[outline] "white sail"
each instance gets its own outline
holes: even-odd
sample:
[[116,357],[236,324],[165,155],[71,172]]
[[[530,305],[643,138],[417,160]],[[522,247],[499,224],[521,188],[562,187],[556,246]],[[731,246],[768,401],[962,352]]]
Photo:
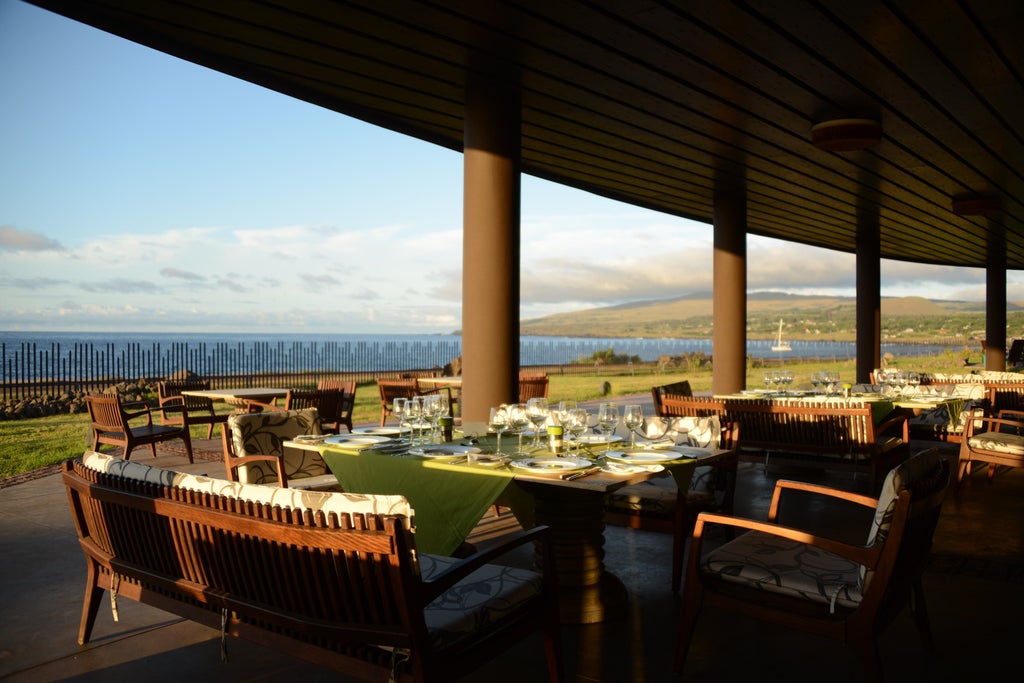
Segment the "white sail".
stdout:
[[778,335],[775,343],[770,350],[779,352],[784,351],[791,351],[792,349],[788,342],[784,342],[782,338],[783,328],[783,319],[780,319]]

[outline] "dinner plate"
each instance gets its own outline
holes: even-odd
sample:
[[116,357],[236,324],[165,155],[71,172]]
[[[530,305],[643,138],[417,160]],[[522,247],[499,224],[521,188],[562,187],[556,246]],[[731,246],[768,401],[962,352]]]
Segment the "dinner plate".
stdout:
[[408,433],[412,430],[406,429],[401,429],[392,426],[376,427],[370,427],[357,427],[352,430],[352,434],[371,435],[376,435],[388,437],[396,437]]
[[329,435],[297,435],[291,439],[292,441],[299,442],[315,443],[323,441],[327,439]]
[[441,458],[480,453],[481,451],[478,447],[453,444],[437,444],[413,448],[409,450],[409,454],[430,458]]
[[570,438],[570,441],[580,444],[603,444],[619,442],[623,440],[623,437],[618,435],[598,435],[582,435],[578,437]]
[[636,451],[613,451],[607,454],[606,459],[629,464],[651,464],[680,459],[683,455],[681,452],[673,450],[638,450]]
[[575,458],[528,458],[517,460],[511,460],[510,465],[515,469],[539,475],[559,475],[592,467],[593,463],[587,460]]
[[602,467],[602,471],[613,474],[633,474],[639,472],[661,472],[665,469],[663,465],[659,464],[635,464],[619,462],[608,462]]
[[324,443],[349,446],[370,446],[375,444],[384,443],[391,441],[389,437],[374,435],[350,434],[344,434],[340,435],[331,435],[324,439]]

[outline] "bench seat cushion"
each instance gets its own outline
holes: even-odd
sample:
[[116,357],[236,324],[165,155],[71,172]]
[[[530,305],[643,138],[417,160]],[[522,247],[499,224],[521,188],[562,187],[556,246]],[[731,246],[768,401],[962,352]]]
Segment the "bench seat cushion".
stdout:
[[982,450],[1019,455],[1024,454],[1024,435],[996,432],[982,432],[984,433],[974,435],[968,439],[968,443],[971,448]]
[[131,479],[207,493],[302,510],[322,511],[326,514],[394,514],[413,518],[413,510],[404,496],[363,494],[305,490],[253,484],[244,484],[216,478],[164,469],[122,459],[89,450],[83,456],[82,461],[88,468]]
[[[505,566],[488,564],[470,574],[429,604],[425,611],[425,621],[433,646],[440,648],[448,648],[471,636],[475,636],[511,613],[515,613],[520,605],[541,595],[543,575],[535,571]],[[459,558],[426,554],[421,554],[419,559],[421,576],[427,581],[459,562]]]

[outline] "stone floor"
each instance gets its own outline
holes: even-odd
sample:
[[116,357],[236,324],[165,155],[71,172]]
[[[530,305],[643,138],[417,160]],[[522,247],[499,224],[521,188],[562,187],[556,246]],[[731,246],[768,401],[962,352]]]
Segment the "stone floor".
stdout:
[[[59,475],[52,474],[0,489],[0,674],[3,681],[106,681],[110,680],[189,681],[348,680],[335,673],[240,640],[229,641],[230,663],[221,663],[217,633],[155,609],[125,600],[119,602],[120,622],[114,623],[109,609],[101,609],[92,643],[79,647],[75,640],[85,580],[84,562],[76,541]],[[925,652],[908,616],[902,615],[881,639],[884,665],[888,680],[964,681],[986,679],[1019,668],[1015,650],[1024,639],[1020,609],[1024,603],[1024,470],[1003,472],[991,484],[979,473],[957,494],[948,496],[935,540],[934,558],[924,582],[937,649]],[[664,534],[608,527],[605,565],[626,584],[631,606],[625,619],[594,625],[564,627],[566,681],[670,681],[677,605],[670,591],[670,538]],[[839,644],[723,614],[708,613],[700,621],[683,680],[695,681],[860,681],[857,658]],[[737,513],[763,517],[774,481],[779,477],[817,480],[856,490],[861,483],[847,474],[830,474],[804,468],[773,466],[766,472],[760,464],[747,461],[740,466],[737,491]],[[512,645],[506,654],[465,680],[493,683],[544,680],[539,637]],[[179,452],[162,451],[154,464],[222,477],[218,442],[198,442],[199,458],[190,466]],[[510,522],[504,517],[483,520],[473,540],[484,543],[489,533]],[[530,563],[530,552],[511,557],[513,563]],[[132,457],[144,463],[155,462],[143,451]]]

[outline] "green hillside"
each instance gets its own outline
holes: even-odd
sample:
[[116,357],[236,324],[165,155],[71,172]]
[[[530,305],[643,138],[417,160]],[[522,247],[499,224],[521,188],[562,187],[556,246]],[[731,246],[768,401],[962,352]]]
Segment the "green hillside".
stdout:
[[[638,302],[558,314],[521,322],[520,334],[583,337],[711,338],[713,328],[713,308],[711,292],[701,292],[674,299]],[[762,292],[749,295],[747,305],[747,333],[749,339],[767,339],[777,335],[779,319],[783,319],[785,340],[825,340],[848,341],[856,339],[856,303],[853,297],[792,295],[774,292]],[[984,337],[985,323],[984,304],[979,302],[932,300],[920,297],[882,298],[881,305],[883,341],[930,342],[952,344],[976,344]],[[1024,307],[1014,303],[1007,310],[1007,339],[1024,336]]]

